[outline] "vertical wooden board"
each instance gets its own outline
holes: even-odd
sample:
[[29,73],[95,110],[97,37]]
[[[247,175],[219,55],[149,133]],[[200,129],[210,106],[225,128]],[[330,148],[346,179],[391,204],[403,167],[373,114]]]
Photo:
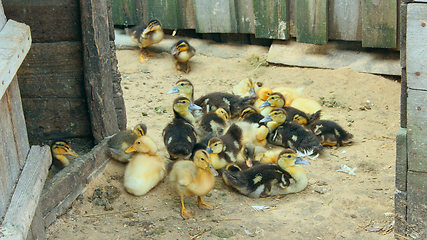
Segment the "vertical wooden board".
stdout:
[[236,13],[236,18],[238,22],[238,32],[241,33],[250,34],[254,34],[255,32],[255,22],[254,5],[254,1],[252,0],[237,0],[235,1]]
[[407,125],[408,131],[408,136],[407,140],[408,148],[408,171],[420,171],[427,172],[427,140],[425,136],[425,133],[427,129],[427,91],[414,90],[408,89],[408,121]]
[[337,40],[356,41],[362,41],[362,19],[361,4],[361,0],[329,0],[328,3],[329,14],[328,15],[329,21],[328,23],[329,39]]
[[144,23],[148,23],[152,19],[158,19],[161,23],[163,29],[176,29],[181,27],[180,24],[178,5],[178,0],[143,0],[144,11],[143,15]]
[[236,11],[235,6],[233,0],[193,0],[196,28],[197,33],[237,33],[238,29],[236,17]]
[[289,38],[289,25],[288,10],[287,0],[276,0],[272,1],[266,0],[254,0],[255,27],[255,37],[259,38],[280,39],[285,40]]
[[2,3],[2,0],[0,0],[0,32],[4,26],[5,25],[7,20],[5,15]]
[[142,16],[142,9],[138,8],[136,4],[137,0],[111,0],[112,11],[113,23],[116,25],[121,25],[125,26],[132,25],[137,25],[138,23],[138,15]]
[[407,85],[409,88],[416,89],[427,90],[427,4],[412,3],[407,5],[407,21],[406,44],[406,61]]
[[[426,207],[427,199],[427,172],[408,172],[408,181],[407,204],[407,223],[410,225],[415,224],[418,233],[422,234],[422,233],[426,234],[425,230],[427,227],[427,205]],[[421,239],[425,239],[425,234],[424,237],[419,238]]]
[[295,2],[296,6],[296,17],[297,37],[297,41],[303,43],[322,44],[326,44],[328,39],[327,19],[327,0],[299,0]]
[[397,28],[397,5],[396,0],[389,0],[385,1],[375,0],[362,0],[362,47],[383,48],[396,48]]
[[196,27],[195,19],[194,14],[194,7],[193,0],[177,0],[178,4],[178,18],[180,21],[179,25],[181,29],[195,29]]
[[405,128],[401,128],[398,132],[396,136],[396,169],[395,184],[396,188],[400,191],[406,191],[407,181],[408,160],[407,155],[408,148],[407,147],[407,129]]

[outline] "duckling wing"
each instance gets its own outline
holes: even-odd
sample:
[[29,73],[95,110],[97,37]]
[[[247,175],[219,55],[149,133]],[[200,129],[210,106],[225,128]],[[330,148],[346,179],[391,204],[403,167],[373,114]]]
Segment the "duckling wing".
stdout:
[[242,108],[247,105],[252,105],[255,100],[255,97],[240,97],[232,94],[220,92],[210,93],[205,95],[194,101],[195,104],[203,108],[203,110],[205,113],[216,110],[217,108],[222,107],[230,111],[232,118],[238,116]]
[[179,120],[174,121],[167,125],[163,131],[163,135],[164,143],[168,152],[173,155],[179,155],[186,156],[191,154],[193,147],[197,140],[196,137],[196,133],[194,127],[189,123],[182,119],[177,119]]

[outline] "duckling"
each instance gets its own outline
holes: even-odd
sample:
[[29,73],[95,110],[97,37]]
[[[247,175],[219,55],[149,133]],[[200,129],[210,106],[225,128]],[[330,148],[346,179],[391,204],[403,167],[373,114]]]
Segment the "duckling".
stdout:
[[68,142],[64,140],[57,140],[52,142],[51,146],[52,160],[52,164],[49,170],[48,178],[52,177],[54,175],[64,168],[70,164],[70,159],[64,155],[67,155],[72,156],[78,158],[79,156],[70,146]]
[[282,146],[286,148],[290,148],[296,151],[318,153],[322,151],[323,147],[320,142],[314,134],[309,130],[304,127],[293,121],[287,122],[286,119],[287,118],[285,109],[280,108],[276,108],[271,111],[270,115],[261,120],[261,122],[267,122],[267,126],[270,132],[267,137],[268,142],[272,144]]
[[256,123],[260,125],[258,126],[265,125],[264,123],[260,123],[260,120],[264,118],[264,116],[259,113],[255,108],[255,107],[249,105],[245,107],[244,107],[241,112],[238,120],[241,121],[243,121],[251,123]]
[[259,108],[260,105],[264,103],[273,92],[271,88],[267,87],[262,87],[258,89],[257,94],[257,98],[254,103],[253,105],[258,112],[260,113],[262,110],[262,108]]
[[326,120],[316,120],[309,124],[308,127],[321,141],[322,145],[327,146],[342,146],[351,141],[353,135],[345,130],[338,124],[332,121]]
[[147,25],[143,24],[135,26],[132,28],[126,29],[126,33],[130,38],[133,41],[138,44],[141,49],[141,53],[139,61],[144,62],[146,61],[143,56],[145,53],[148,58],[149,56],[148,50],[147,48],[152,45],[158,43],[163,40],[164,34],[161,25],[160,21],[156,19],[152,19]]
[[163,160],[157,152],[157,146],[151,138],[147,136],[140,136],[135,140],[134,144],[124,152],[128,153],[137,151],[132,157],[129,163],[127,164],[124,175],[124,186],[126,191],[136,196],[140,196],[145,194],[157,185],[165,176],[165,164]]
[[231,118],[237,117],[241,113],[241,109],[247,105],[252,105],[255,99],[254,97],[242,97],[227,93],[221,92],[215,92],[204,95],[193,102],[203,108],[203,112],[206,113],[210,111],[216,110],[217,108],[221,107],[225,109],[230,112]]
[[192,103],[194,100],[194,87],[192,83],[187,79],[181,79],[176,82],[174,87],[166,93],[169,94],[180,93],[181,95],[182,96],[188,98]]
[[290,105],[290,106],[298,109],[306,113],[311,114],[315,114],[317,111],[322,110],[323,110],[323,108],[320,104],[320,103],[315,100],[311,98],[301,97],[297,97],[299,98],[294,99]]
[[128,162],[134,153],[133,152],[127,153],[124,151],[134,144],[134,142],[138,137],[143,136],[147,134],[147,125],[140,123],[135,126],[132,130],[124,130],[117,133],[108,141],[108,150],[110,157],[118,161],[123,162]]
[[295,88],[287,87],[277,87],[272,90],[274,92],[279,92],[284,96],[286,104],[286,106],[289,106],[294,100],[295,99],[301,97],[303,89],[302,87]]
[[212,112],[203,115],[200,121],[198,129],[198,134],[199,138],[203,138],[207,135],[211,133],[213,137],[217,137],[224,134],[224,129],[226,128],[230,118],[230,113],[225,110],[227,109],[222,108],[218,108],[218,109]]
[[272,110],[276,108],[282,108],[285,104],[285,99],[282,94],[278,92],[275,92],[271,94],[264,103],[259,106],[259,108],[263,108],[260,113],[265,117],[269,115]]
[[214,204],[205,202],[203,201],[202,197],[211,191],[215,184],[215,178],[218,174],[213,167],[209,155],[206,150],[201,149],[195,152],[193,161],[187,160],[178,161],[174,164],[170,173],[169,179],[172,185],[180,197],[181,207],[181,215],[183,219],[188,219],[192,217],[192,211],[186,211],[184,204],[184,198],[187,196],[197,196],[198,204],[199,208],[213,209]]
[[193,147],[196,143],[196,132],[194,126],[194,118],[188,109],[200,109],[200,107],[194,104],[188,99],[184,97],[179,97],[174,100],[173,104],[173,108],[174,116],[173,120],[164,128],[162,133],[165,146],[171,160],[175,160],[181,157],[188,157],[192,152]]
[[277,161],[279,154],[284,150],[281,148],[275,148],[277,149],[273,149],[265,151],[261,156],[259,160],[259,162],[264,163],[277,163]]
[[172,46],[170,51],[175,62],[176,68],[178,71],[182,71],[186,73],[190,72],[191,68],[188,62],[195,54],[196,51],[194,47],[190,46],[188,42],[184,40],[180,40]]
[[257,146],[261,146],[264,147],[267,143],[267,139],[266,139],[269,132],[268,128],[264,125],[260,125],[256,123],[251,123],[243,121],[241,122],[235,122],[234,124],[238,126],[241,130],[242,131],[241,144],[244,145],[249,143]]
[[286,101],[284,97],[281,93],[276,93],[276,92],[271,94],[271,96],[267,99],[268,100],[259,107],[266,107],[262,110],[261,114],[265,114],[268,115],[271,110],[275,108],[282,108],[286,111],[287,117],[287,121],[294,121],[302,125],[309,123],[311,118],[304,112],[295,108],[289,106],[285,106]]
[[256,97],[257,86],[252,78],[248,78],[241,81],[233,87],[233,94],[236,95],[243,97]]

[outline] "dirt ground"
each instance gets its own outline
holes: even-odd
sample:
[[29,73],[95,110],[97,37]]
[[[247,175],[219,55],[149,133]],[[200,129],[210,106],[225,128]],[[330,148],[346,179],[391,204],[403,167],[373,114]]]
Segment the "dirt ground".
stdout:
[[[135,49],[117,51],[128,120],[128,128],[142,121],[148,125],[148,134],[157,142],[161,156],[165,158],[167,154],[161,136],[162,129],[172,118],[171,104],[176,95],[166,95],[176,81],[183,78],[191,80],[195,87],[195,99],[211,91],[231,91],[233,85],[245,78],[251,77],[269,87],[287,86],[294,87],[304,87],[304,95],[326,103],[324,111],[355,136],[352,145],[336,148],[326,148],[324,153],[305,167],[309,181],[308,187],[300,193],[277,197],[251,199],[228,188],[218,176],[215,187],[204,199],[217,205],[214,210],[199,210],[195,197],[186,197],[186,207],[194,211],[194,219],[184,221],[180,216],[179,199],[166,178],[156,187],[144,196],[136,197],[127,193],[123,186],[124,164],[111,161],[103,173],[89,184],[86,192],[80,196],[65,214],[57,219],[48,229],[48,239],[198,239],[274,239],[394,239],[393,233],[395,154],[395,136],[399,128],[399,106],[400,86],[399,82],[380,76],[355,72],[349,69],[330,70],[266,65],[264,60],[268,52],[268,47],[245,45],[221,44],[199,39],[189,39],[199,52],[191,60],[192,71],[188,74],[180,74],[175,70],[171,56],[164,51],[180,37],[163,41],[159,47],[149,48],[158,54],[143,64],[138,62],[139,51]],[[344,165],[355,169],[355,175],[337,171]],[[262,206],[265,210],[255,210],[254,206]]]

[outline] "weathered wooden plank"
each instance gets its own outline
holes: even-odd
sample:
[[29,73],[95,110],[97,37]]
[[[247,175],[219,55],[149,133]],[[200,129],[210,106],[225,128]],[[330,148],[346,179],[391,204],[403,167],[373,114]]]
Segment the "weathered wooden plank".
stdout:
[[49,146],[39,147],[41,146],[32,146],[27,160],[15,189],[11,202],[6,213],[2,224],[8,226],[12,225],[17,231],[12,236],[6,235],[6,239],[21,239],[25,240],[36,209],[38,204],[41,193],[47,176],[48,170],[52,160]]
[[408,163],[408,159],[407,155],[408,151],[407,146],[407,129],[405,128],[401,128],[398,132],[396,138],[396,171],[395,184],[396,188],[400,191],[405,191],[406,193],[407,181],[407,174],[408,166],[407,168]]
[[400,28],[398,28],[403,30],[399,31],[398,31],[400,35],[399,42],[400,40],[400,58],[401,62],[400,63],[402,68],[406,68],[406,43],[407,23],[407,5],[406,3],[402,3],[400,6],[399,21]]
[[0,32],[4,26],[5,25],[7,20],[5,15],[2,3],[2,0],[0,0]]
[[9,20],[3,28],[0,33],[0,97],[2,97],[8,86],[12,80],[15,76],[17,71],[29,50],[31,45],[31,38],[30,29],[27,25],[11,20]]
[[254,0],[254,4],[255,26],[255,37],[259,38],[280,39],[284,40],[289,38],[289,22],[287,7],[287,0],[276,0],[272,1],[264,0]]
[[179,17],[178,3],[177,0],[142,0],[143,4],[143,15],[144,23],[148,23],[152,19],[158,19],[161,23],[163,29],[172,29],[181,28],[181,21]]
[[178,17],[180,21],[179,28],[184,29],[195,29],[196,27],[195,19],[194,14],[194,7],[193,0],[177,0],[178,4]]
[[125,101],[124,103],[123,92],[121,86],[121,80],[122,80],[120,72],[118,68],[118,62],[116,54],[116,47],[114,41],[110,41],[110,43],[112,63],[111,72],[112,70],[113,92],[113,98],[115,110],[117,117],[117,121],[119,129],[122,130],[126,129],[127,121],[126,114]]
[[30,140],[35,139],[43,140],[57,138],[62,138],[85,137],[91,136],[91,125],[89,117],[87,102],[83,99],[63,99],[57,98],[33,99],[22,98],[24,112],[28,133]]
[[107,143],[110,138],[106,138],[88,153],[82,156],[72,164],[65,168],[53,177],[47,181],[41,195],[40,202],[45,221],[46,227],[47,227],[55,220],[57,216],[61,215],[78,196],[84,191],[86,184],[103,171],[109,160],[107,149]]
[[20,83],[21,93],[22,97],[27,98],[43,98],[47,97],[70,98],[86,98],[83,77],[83,63],[82,42],[59,42],[55,43],[34,43],[27,56],[18,72],[18,79]]
[[420,235],[424,235],[419,239],[425,239],[426,235],[425,229],[427,228],[427,208],[426,204],[427,200],[427,172],[413,172],[409,171],[408,174],[408,181],[407,204],[407,224],[416,226],[414,231],[418,232]]
[[14,20],[25,23],[31,27],[33,42],[46,42],[69,41],[77,41],[81,40],[81,30],[79,6],[79,0],[56,0],[52,1],[42,0],[3,0],[4,10],[7,17]]
[[413,4],[408,4],[407,11],[406,53],[407,84],[409,88],[416,89],[427,90],[427,5],[423,4],[411,3]]
[[236,13],[236,19],[238,22],[238,32],[240,33],[255,34],[255,22],[254,5],[254,1],[252,0],[237,0],[235,1]]
[[[394,197],[395,205],[395,223],[394,227],[395,233],[397,233],[403,236],[407,235],[406,234],[407,221],[406,223],[407,215],[407,194],[408,193],[397,190],[396,189]],[[395,236],[396,239],[400,239],[399,238]]]
[[113,102],[111,100],[113,97],[113,88],[111,68],[112,64],[109,36],[108,13],[107,2],[100,0],[81,0],[81,7],[82,22],[84,53],[84,63],[85,67],[84,72],[85,86],[89,109],[93,136],[96,143],[101,141],[105,137],[110,136],[118,131],[118,124]]
[[12,125],[12,129],[16,146],[18,162],[21,167],[23,166],[27,158],[27,155],[30,149],[28,138],[27,130],[24,117],[19,87],[17,77],[15,76],[5,94],[9,106]]
[[396,48],[397,14],[397,5],[396,0],[381,1],[375,0],[362,0],[362,47],[385,48]]
[[200,33],[237,33],[238,29],[236,17],[236,11],[235,6],[233,0],[193,0],[196,26],[196,31]]
[[322,44],[326,44],[328,40],[327,17],[327,0],[300,0],[295,2],[296,8],[296,15],[297,37],[297,41],[303,43]]
[[[36,209],[28,234],[26,240],[45,240],[47,239],[46,234],[46,229],[42,212],[41,211],[41,204],[39,204]],[[40,203],[40,198],[39,201]]]
[[362,41],[362,19],[361,4],[361,0],[329,0],[328,3],[329,11],[328,16],[329,20],[328,25],[329,35],[329,39],[337,40],[356,41]]
[[407,122],[408,134],[407,144],[408,148],[408,171],[414,171],[427,172],[427,141],[425,136],[425,132],[427,128],[427,92],[425,91],[416,90],[408,89],[408,99],[407,103],[408,113],[408,118]]
[[135,0],[113,0],[111,1],[112,9],[112,15],[114,24],[118,25],[122,25],[126,26],[131,25],[138,25],[139,21],[139,16],[143,17],[142,16],[142,9],[137,7],[137,1]]

